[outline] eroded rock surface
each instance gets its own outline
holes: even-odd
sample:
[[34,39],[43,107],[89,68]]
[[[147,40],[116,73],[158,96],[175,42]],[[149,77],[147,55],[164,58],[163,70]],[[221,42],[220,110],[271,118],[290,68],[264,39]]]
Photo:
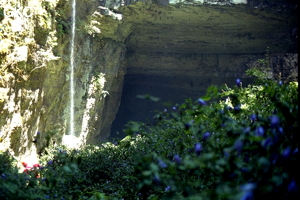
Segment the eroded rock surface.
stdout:
[[[197,98],[203,94],[209,85],[229,83],[237,77],[243,79],[243,84],[252,81],[245,76],[245,70],[257,65],[257,60],[266,58],[265,53],[269,48],[269,59],[275,74],[281,72],[283,76],[296,79],[291,74],[298,74],[297,67],[298,54],[297,49],[297,4],[293,1],[197,0],[193,1],[159,0],[154,3],[149,0],[137,2],[130,0],[117,0],[108,1],[82,0],[77,2],[75,49],[75,93],[74,106],[75,136],[79,138],[82,144],[102,142],[110,136],[111,126],[121,105],[112,133],[121,130],[126,120],[142,120],[153,115],[149,112],[158,108],[155,104],[137,101],[136,95],[146,93],[161,97],[162,102],[180,103],[184,98]],[[9,149],[11,153],[21,159],[30,157],[36,159],[46,146],[62,143],[62,136],[69,132],[70,95],[70,59],[71,1],[63,0],[9,0],[1,0],[0,30],[0,146],[1,150]],[[3,11],[16,6],[23,11],[27,7],[34,7],[34,12],[12,17],[3,15]]]

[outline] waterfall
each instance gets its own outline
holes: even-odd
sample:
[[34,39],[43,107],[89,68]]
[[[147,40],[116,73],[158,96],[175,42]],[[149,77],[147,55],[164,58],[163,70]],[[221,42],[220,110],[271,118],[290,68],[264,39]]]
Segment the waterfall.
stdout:
[[75,32],[76,18],[75,20],[76,12],[76,0],[72,0],[72,16],[71,25],[72,23],[71,32],[71,36],[70,55],[70,110],[69,135],[71,135],[75,136],[74,127],[74,95],[75,91],[74,86],[74,50],[75,36]]

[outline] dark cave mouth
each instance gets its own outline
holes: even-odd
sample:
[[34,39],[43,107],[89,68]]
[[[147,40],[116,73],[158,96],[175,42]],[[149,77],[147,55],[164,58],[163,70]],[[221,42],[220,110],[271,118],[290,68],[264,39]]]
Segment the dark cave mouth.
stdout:
[[[126,124],[130,121],[139,121],[152,124],[155,111],[161,111],[165,109],[170,109],[177,104],[180,105],[187,99],[197,100],[206,94],[207,88],[212,85],[222,86],[225,84],[233,86],[235,83],[236,77],[212,77],[194,76],[180,75],[178,74],[171,76],[144,74],[126,74],[124,78],[124,83],[120,106],[115,119],[112,124],[110,138],[122,138],[126,136],[123,132]],[[138,98],[138,95],[149,95],[160,98],[158,102],[156,102],[146,99]],[[252,78],[242,78],[243,84],[248,84],[253,82]]]
[[[276,10],[268,9],[259,11],[255,8],[250,6],[231,6],[227,7],[209,6],[191,7],[187,6],[183,9],[178,8],[167,11],[160,7],[136,11],[143,12],[144,17],[136,18],[132,33],[126,40],[127,73],[124,77],[123,91],[118,112],[111,126],[110,138],[117,137],[124,138],[123,130],[128,121],[152,122],[155,110],[161,110],[165,108],[167,102],[170,106],[183,103],[188,98],[195,100],[206,94],[207,88],[212,85],[221,86],[226,84],[230,87],[234,86],[237,78],[241,79],[243,86],[253,83],[254,79],[246,75],[246,70],[257,65],[257,60],[266,59],[266,49],[270,49],[268,57],[272,68],[277,67],[284,69],[283,65],[288,64],[284,62],[285,53],[298,53],[297,47],[298,39],[292,32],[297,27],[298,11],[293,7],[279,14]],[[137,98],[137,95],[146,95],[146,94],[161,98],[159,102],[152,102],[148,100]],[[152,12],[161,11],[159,17]]]

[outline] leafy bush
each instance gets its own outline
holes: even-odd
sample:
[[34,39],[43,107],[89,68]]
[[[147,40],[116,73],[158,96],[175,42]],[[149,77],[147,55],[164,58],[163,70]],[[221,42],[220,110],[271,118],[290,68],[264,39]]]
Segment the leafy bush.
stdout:
[[14,160],[12,156],[10,155],[8,151],[4,151],[6,152],[0,152],[0,158],[1,162],[0,169],[0,174],[6,173],[10,173],[14,171]]
[[19,173],[16,166],[17,162],[8,152],[3,152],[5,153],[0,153],[0,164],[1,162],[0,171],[0,199],[11,200],[18,199],[22,200],[31,199],[38,199],[42,197],[42,191],[38,187],[38,180],[35,176],[34,171],[29,172],[28,174],[24,173]]
[[[254,199],[273,198],[290,199],[298,196],[298,182],[299,177],[297,173],[298,139],[298,83],[292,83],[284,85],[268,81],[264,86],[250,86],[246,88],[241,88],[239,81],[234,89],[224,88],[222,93],[218,92],[217,88],[213,87],[209,88],[206,96],[196,102],[187,100],[185,104],[175,107],[173,112],[162,112],[157,114],[158,121],[156,127],[148,127],[142,124],[136,132],[136,127],[129,129],[129,133],[138,133],[144,137],[143,141],[147,141],[152,153],[140,156],[135,167],[138,176],[140,180],[138,186],[143,197],[153,199],[177,199],[189,197],[189,199]],[[210,101],[212,97],[221,101],[207,104],[205,100]]]
[[[149,125],[139,122],[129,122],[125,131],[129,135],[121,141],[108,142],[95,146],[87,146],[79,150],[69,150],[64,147],[52,147],[47,149],[41,159],[41,168],[36,169],[29,174],[14,173],[17,178],[10,180],[1,177],[0,194],[1,199],[147,199],[262,199],[266,198],[275,199],[295,199],[299,197],[298,188],[299,182],[298,148],[299,142],[298,131],[298,84],[294,82],[285,84],[274,82],[268,79],[260,85],[242,87],[239,79],[234,88],[218,88],[211,85],[205,96],[195,101],[189,99],[184,103],[156,113],[154,125]],[[8,183],[10,188],[17,188],[19,196],[13,196],[16,192],[7,193]],[[41,178],[36,178],[36,172]]]
[[4,17],[4,8],[0,7],[0,22],[4,19],[5,15]]

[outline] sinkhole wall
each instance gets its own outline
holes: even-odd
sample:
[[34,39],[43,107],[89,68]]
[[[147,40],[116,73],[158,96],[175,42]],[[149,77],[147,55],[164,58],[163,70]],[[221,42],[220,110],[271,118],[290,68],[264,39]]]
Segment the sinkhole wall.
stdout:
[[[82,144],[93,144],[116,136],[117,131],[121,132],[126,120],[145,120],[152,117],[151,111],[162,107],[134,98],[139,94],[149,94],[160,97],[162,102],[180,103],[186,98],[197,98],[205,93],[206,88],[212,84],[221,85],[225,83],[229,85],[237,78],[242,78],[243,84],[252,83],[245,75],[245,70],[258,65],[258,59],[264,59],[268,48],[268,59],[275,75],[281,73],[285,80],[297,79],[298,52],[297,47],[298,38],[297,23],[297,1],[214,0],[176,1],[159,0],[155,1],[145,0],[141,1],[121,0],[102,1],[94,0],[76,0],[75,69],[74,79],[75,85],[74,112],[75,134]],[[0,0],[0,151],[8,150],[21,160],[27,158],[37,159],[37,154],[42,154],[45,147],[62,143],[62,136],[68,132],[70,113],[70,75],[71,1],[63,0]]]
[[[151,123],[154,115],[153,111],[171,107],[178,103],[183,103],[185,99],[190,98],[194,100],[204,95],[210,85],[222,86],[226,84],[232,87],[236,79],[240,78],[245,86],[253,82],[252,78],[246,76],[245,71],[253,67],[260,65],[260,61],[265,60],[272,69],[270,76],[280,76],[284,81],[298,80],[298,52],[297,48],[298,40],[297,17],[295,13],[297,9],[295,2],[283,1],[202,1],[202,4],[195,5],[196,1],[164,6],[153,4],[135,4],[121,9],[124,13],[126,20],[133,22],[132,32],[126,40],[127,54],[127,73],[125,77],[121,102],[117,116],[112,125],[110,137],[124,137],[122,131],[129,120]],[[160,102],[152,102],[148,100],[137,98],[137,95],[144,95],[149,94],[160,98]],[[159,0],[160,5],[165,3]]]
[[[64,135],[69,132],[70,106],[70,49],[71,27],[71,5],[72,1],[62,0],[0,0],[0,64],[0,151],[8,150],[12,155],[21,160],[28,159],[34,162],[47,146],[60,144]],[[108,138],[110,131],[110,125],[117,111],[117,107],[123,82],[123,77],[126,71],[125,46],[124,42],[130,31],[123,30],[121,34],[115,34],[117,28],[121,22],[107,15],[108,10],[103,2],[97,1],[84,0],[77,3],[75,46],[75,64],[74,83],[75,87],[74,102],[74,120],[75,128],[74,135],[79,138],[81,144],[91,143],[95,144],[101,140]],[[98,26],[101,20],[105,25],[101,31]],[[110,34],[114,34],[113,38],[105,37]]]

